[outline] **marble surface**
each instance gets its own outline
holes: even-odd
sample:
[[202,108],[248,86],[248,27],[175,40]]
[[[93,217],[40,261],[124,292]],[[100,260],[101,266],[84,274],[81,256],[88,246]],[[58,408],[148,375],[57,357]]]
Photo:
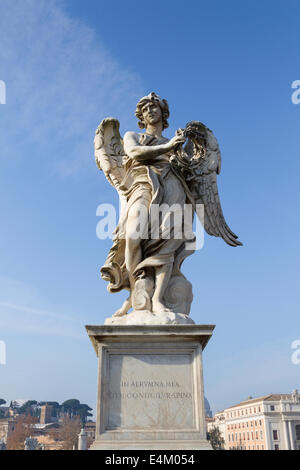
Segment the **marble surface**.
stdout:
[[195,401],[192,370],[193,362],[192,354],[176,353],[165,353],[155,354],[149,353],[147,354],[112,354],[109,360],[109,387],[107,399],[108,416],[107,421],[107,429],[112,429],[151,430],[196,429],[195,416]]
[[105,325],[183,325],[194,324],[194,321],[188,315],[164,310],[159,312],[152,312],[145,310],[141,311],[134,311],[128,314],[121,316],[115,316],[105,319]]
[[97,353],[99,364],[96,439],[91,449],[211,449],[206,437],[202,362],[202,351],[213,333],[214,325],[190,325],[148,326],[127,325],[125,326],[88,326],[87,330]]
[[[122,139],[119,130],[120,124],[117,119],[110,117],[104,119],[97,128],[94,142],[96,163],[109,182],[117,190],[120,200],[120,218],[114,234],[113,245],[101,270],[102,278],[108,282],[108,290],[112,293],[129,290],[129,296],[114,314],[122,317],[132,309],[140,311],[148,310],[156,314],[165,308],[180,314],[189,315],[193,298],[192,285],[181,271],[183,261],[197,250],[195,240],[199,231],[193,232],[193,217],[194,213],[208,234],[222,238],[229,245],[235,247],[242,244],[226,223],[221,206],[217,183],[217,176],[221,170],[221,155],[218,142],[212,131],[199,121],[190,121],[184,129],[179,128],[170,140],[163,135],[163,131],[169,126],[168,120],[170,115],[168,102],[153,92],[139,100],[136,107],[139,128],[146,132],[127,131]],[[182,323],[182,317],[174,317],[171,322],[168,317],[163,317],[165,324]],[[152,324],[151,315],[143,318],[148,320]],[[109,324],[116,324],[114,317]],[[206,273],[201,269],[202,277]]]

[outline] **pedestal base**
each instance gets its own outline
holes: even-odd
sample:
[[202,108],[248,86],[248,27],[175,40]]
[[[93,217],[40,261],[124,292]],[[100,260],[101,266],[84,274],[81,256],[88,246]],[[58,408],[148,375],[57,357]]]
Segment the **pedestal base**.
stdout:
[[90,326],[86,327],[99,359],[96,440],[90,449],[121,450],[202,450],[212,449],[206,438],[202,361],[202,352],[212,334],[214,326],[207,325],[130,326]]

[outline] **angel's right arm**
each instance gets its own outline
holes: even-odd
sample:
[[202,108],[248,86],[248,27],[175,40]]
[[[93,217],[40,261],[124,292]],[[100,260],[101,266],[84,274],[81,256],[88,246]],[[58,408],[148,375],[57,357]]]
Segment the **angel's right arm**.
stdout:
[[147,146],[139,144],[139,139],[138,135],[134,132],[127,132],[124,137],[123,143],[124,145],[125,154],[131,158],[135,159],[139,161],[148,160],[150,159],[166,153],[171,150],[169,143],[159,145],[151,146]]

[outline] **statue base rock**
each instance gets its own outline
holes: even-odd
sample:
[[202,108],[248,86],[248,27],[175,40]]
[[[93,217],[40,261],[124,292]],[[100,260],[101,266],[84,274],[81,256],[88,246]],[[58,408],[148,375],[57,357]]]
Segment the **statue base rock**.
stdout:
[[87,331],[98,357],[99,364],[96,438],[91,450],[211,450],[206,434],[202,362],[202,352],[210,338],[214,329],[213,325],[142,325],[121,325],[87,326]]
[[176,313],[169,311],[162,310],[162,311],[155,313],[151,312],[147,310],[141,311],[134,311],[128,314],[121,316],[114,316],[105,320],[105,325],[181,325],[194,324],[194,321],[187,315],[180,313]]

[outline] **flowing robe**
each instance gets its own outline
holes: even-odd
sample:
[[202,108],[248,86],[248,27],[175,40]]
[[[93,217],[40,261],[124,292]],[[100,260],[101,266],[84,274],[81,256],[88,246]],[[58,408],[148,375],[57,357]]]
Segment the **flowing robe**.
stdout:
[[[185,277],[180,273],[180,266],[185,257],[193,253],[193,251],[186,249],[186,243],[184,227],[184,212],[185,204],[189,203],[193,204],[193,199],[186,182],[170,163],[170,154],[164,154],[141,162],[136,159],[127,157],[126,166],[126,174],[121,185],[126,199],[126,208],[115,231],[114,243],[105,264],[101,270],[103,278],[110,281],[108,289],[111,292],[117,292],[125,288],[130,289],[128,273],[125,262],[126,226],[129,210],[138,201],[147,207],[148,215],[148,236],[141,240],[142,260],[136,267],[132,275],[136,276],[141,272],[158,266],[173,264],[173,275]],[[165,144],[169,139],[159,138],[145,134],[139,134],[139,145],[151,146]],[[178,211],[173,217],[170,211],[164,214],[164,224],[161,217],[150,217],[154,208],[173,206],[175,203]],[[151,236],[156,233],[155,239]]]

